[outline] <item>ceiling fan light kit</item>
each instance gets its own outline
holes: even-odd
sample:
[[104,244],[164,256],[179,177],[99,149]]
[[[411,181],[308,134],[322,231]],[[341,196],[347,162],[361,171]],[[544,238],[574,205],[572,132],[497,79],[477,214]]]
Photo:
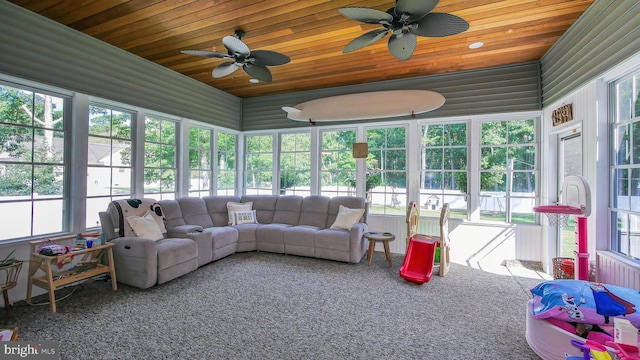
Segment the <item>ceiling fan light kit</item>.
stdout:
[[195,50],[182,50],[181,53],[212,58],[229,59],[213,69],[212,74],[213,78],[220,78],[231,74],[241,67],[252,79],[267,82],[272,82],[272,73],[266,66],[277,66],[286,64],[290,62],[290,58],[283,54],[274,51],[264,50],[256,50],[252,52],[249,48],[242,40],[245,34],[243,30],[236,30],[234,36],[223,36],[222,43],[228,51],[227,54],[213,51]]
[[468,30],[469,26],[468,22],[458,16],[446,13],[431,12],[438,4],[440,0],[396,0],[396,6],[385,12],[377,9],[360,7],[350,7],[340,8],[339,12],[344,16],[350,19],[370,24],[377,24],[382,25],[383,29],[372,30],[354,39],[343,48],[343,53],[352,52],[374,43],[391,33],[388,43],[388,49],[393,56],[401,60],[408,60],[415,50],[417,42],[417,36],[430,37],[443,37],[458,34]]

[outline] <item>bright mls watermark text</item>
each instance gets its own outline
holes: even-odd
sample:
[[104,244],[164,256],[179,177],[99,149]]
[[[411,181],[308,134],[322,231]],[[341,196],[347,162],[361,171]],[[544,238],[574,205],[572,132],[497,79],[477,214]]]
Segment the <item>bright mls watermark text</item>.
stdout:
[[36,359],[41,360],[56,359],[60,359],[59,344],[57,341],[13,341],[9,342],[4,342],[0,343],[0,359]]

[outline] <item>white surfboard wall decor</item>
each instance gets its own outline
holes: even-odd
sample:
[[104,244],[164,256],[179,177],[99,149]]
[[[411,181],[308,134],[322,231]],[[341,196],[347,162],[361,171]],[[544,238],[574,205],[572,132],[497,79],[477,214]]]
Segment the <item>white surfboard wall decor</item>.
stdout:
[[444,96],[437,92],[426,90],[390,90],[386,91],[379,91],[341,95],[312,100],[290,107],[286,106],[282,108],[286,112],[289,119],[298,121],[321,122],[328,122],[372,119],[414,115],[434,110],[442,106],[445,101]]

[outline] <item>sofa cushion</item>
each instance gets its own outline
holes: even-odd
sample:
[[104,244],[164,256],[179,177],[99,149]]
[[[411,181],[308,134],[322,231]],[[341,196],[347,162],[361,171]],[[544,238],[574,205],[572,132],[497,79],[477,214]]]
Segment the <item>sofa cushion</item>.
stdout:
[[294,226],[286,229],[284,233],[284,242],[285,244],[305,246],[314,247],[314,241],[313,241],[315,233],[320,229],[314,226],[300,225],[298,226]]
[[351,209],[342,205],[339,206],[339,211],[334,222],[330,228],[333,229],[341,229],[350,230],[353,225],[358,222],[364,213],[364,209]]
[[323,196],[308,196],[303,199],[300,217],[299,220],[298,225],[307,225],[319,228],[325,228],[327,223],[328,211],[330,198]]
[[126,217],[126,220],[133,230],[136,236],[150,239],[156,241],[164,238],[162,231],[149,211],[143,216],[130,216]]
[[274,215],[272,223],[294,225],[298,225],[298,223],[302,206],[303,197],[295,195],[287,195],[285,196],[280,196],[277,201]]
[[259,242],[284,243],[284,232],[293,225],[285,224],[267,224],[261,226],[257,228],[256,232],[256,236]]
[[224,226],[229,225],[229,216],[227,206],[227,202],[234,202],[236,203],[240,201],[240,196],[204,196],[203,199],[205,203],[210,217],[213,222],[214,226]]
[[161,200],[158,202],[163,211],[165,224],[167,228],[172,229],[176,227],[186,225],[182,213],[179,203],[175,200]]
[[157,255],[157,280],[158,284],[166,282],[188,273],[197,269],[198,265],[198,251],[196,242],[190,239],[178,238],[170,238],[161,240],[156,243]]
[[188,197],[176,199],[180,206],[183,217],[186,224],[203,226],[201,227],[205,228],[210,227],[214,226],[214,225],[207,211],[206,204],[202,198]]
[[274,195],[245,195],[241,197],[241,202],[253,202],[253,207],[256,211],[257,221],[262,224],[268,224],[273,222],[273,218],[276,207],[276,203],[279,197],[280,196]]
[[324,248],[328,249],[344,251],[348,252],[350,249],[350,232],[346,230],[340,229],[326,229],[317,231],[314,235],[314,244],[316,248]]
[[204,231],[212,234],[213,240],[213,249],[217,249],[237,242],[238,240],[238,231],[236,228],[229,226],[224,226],[222,227],[214,227],[206,228]]

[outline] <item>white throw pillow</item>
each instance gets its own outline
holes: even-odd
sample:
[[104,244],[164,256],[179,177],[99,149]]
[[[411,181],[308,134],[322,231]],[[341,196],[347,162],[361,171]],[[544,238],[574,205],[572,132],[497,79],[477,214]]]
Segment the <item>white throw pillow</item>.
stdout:
[[248,211],[252,210],[252,208],[253,202],[240,203],[234,202],[227,202],[228,216],[229,222],[228,220],[228,225],[232,225],[233,223],[233,216],[232,212],[235,211]]
[[251,210],[245,211],[247,210],[243,211],[232,211],[232,225],[244,224],[253,223],[258,223],[256,217],[256,212],[255,210]]
[[336,219],[330,228],[333,229],[341,229],[350,230],[353,225],[358,222],[364,213],[364,209],[351,209],[342,205],[340,205],[338,213]]
[[136,236],[144,238],[148,238],[155,241],[160,240],[164,238],[163,234],[155,219],[153,215],[149,211],[143,216],[130,216],[126,218],[127,221],[133,230]]

